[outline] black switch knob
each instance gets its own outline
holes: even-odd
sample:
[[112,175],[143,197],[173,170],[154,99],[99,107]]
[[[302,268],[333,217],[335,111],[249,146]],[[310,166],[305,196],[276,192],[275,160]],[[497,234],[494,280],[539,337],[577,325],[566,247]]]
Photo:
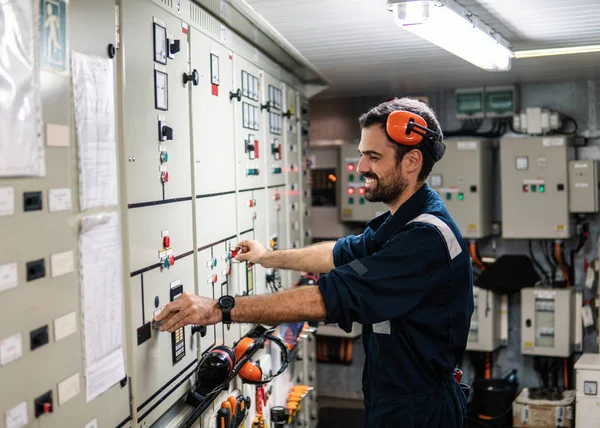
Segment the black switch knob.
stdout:
[[261,104],[260,109],[261,107],[261,112],[264,108],[265,110],[266,108],[269,113],[271,110],[271,102],[269,101],[265,104]]
[[179,39],[177,39],[171,41],[169,48],[172,55],[176,53],[180,52],[181,48]]
[[163,139],[169,140],[173,140],[173,128],[165,125],[162,128],[162,135]]
[[287,109],[289,110],[285,113],[282,113],[282,117],[285,117],[289,119],[291,116],[291,110]]
[[192,332],[192,334],[199,333],[201,337],[205,337],[207,333],[207,327],[205,326],[201,326],[193,325],[191,330]]
[[194,86],[197,86],[199,83],[199,75],[198,71],[195,69],[189,74],[184,73],[183,76],[183,83],[186,84],[190,81],[192,81]]
[[527,328],[531,327],[532,324],[531,319],[527,319],[526,322],[526,327],[529,327]]
[[230,102],[233,98],[237,98],[238,102],[241,101],[242,97],[242,93],[240,89],[238,88],[236,92],[230,92],[229,96],[230,100]]

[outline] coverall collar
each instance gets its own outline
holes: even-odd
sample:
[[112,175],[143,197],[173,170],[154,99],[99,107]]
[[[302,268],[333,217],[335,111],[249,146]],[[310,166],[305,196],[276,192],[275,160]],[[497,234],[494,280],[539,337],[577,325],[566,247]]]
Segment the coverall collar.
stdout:
[[430,186],[425,182],[405,203],[401,205],[392,217],[389,211],[375,218],[368,222],[368,226],[375,232],[373,240],[376,247],[376,251],[384,245],[390,238],[394,236],[396,232],[414,218],[423,213],[422,208],[430,191]]

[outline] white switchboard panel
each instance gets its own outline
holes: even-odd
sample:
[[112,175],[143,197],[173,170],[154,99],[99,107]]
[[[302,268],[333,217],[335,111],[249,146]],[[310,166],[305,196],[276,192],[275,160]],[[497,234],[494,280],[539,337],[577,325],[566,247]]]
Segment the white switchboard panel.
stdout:
[[501,300],[501,296],[488,290],[482,289],[478,287],[473,287],[474,307],[467,344],[467,349],[473,351],[478,351],[491,352],[498,348],[502,343],[501,336],[501,313],[502,309]]
[[493,201],[492,162],[492,141],[464,138],[445,140],[446,151],[442,159],[435,164],[427,181],[432,188],[441,196],[449,212],[454,219],[465,238],[483,238],[491,234],[492,228]]
[[571,217],[569,213],[569,199],[568,162],[574,158],[573,137],[556,135],[544,137],[533,137],[503,138],[500,142],[500,152],[502,211],[502,233],[504,238],[537,239],[564,239],[572,236],[574,232]]
[[[199,357],[214,345],[232,346],[255,326],[243,324],[209,326],[204,334],[195,326],[186,326],[171,334],[152,329],[151,320],[165,305],[187,293],[216,299],[227,294],[238,296],[267,293],[291,284],[297,274],[236,262],[231,254],[241,240],[256,239],[269,248],[301,247],[306,243],[305,217],[310,216],[310,187],[305,174],[308,139],[308,100],[303,98],[305,87],[292,70],[284,70],[226,24],[235,15],[227,1],[216,14],[213,5],[188,1],[132,0],[117,2],[109,0],[45,1],[0,4],[0,17],[7,7],[17,8],[19,20],[9,29],[29,47],[26,79],[0,67],[0,74],[14,80],[34,103],[28,132],[40,138],[25,147],[15,143],[14,151],[36,149],[26,175],[0,170],[0,236],[7,242],[20,241],[17,247],[0,250],[0,309],[11,322],[0,325],[0,427],[134,427],[167,426],[172,416],[192,410],[183,400],[194,383]],[[236,387],[252,398],[254,411],[256,388],[235,380],[200,418],[205,427],[216,424],[215,411]],[[18,102],[12,107],[0,106],[1,115],[14,114]],[[268,370],[267,349],[257,356]],[[269,395],[264,414],[275,401]],[[56,29],[57,40],[46,37]]]
[[577,294],[574,288],[564,289],[523,288],[521,292],[521,350],[523,354],[561,357],[565,358],[570,356],[575,351],[581,348],[581,317],[579,309],[581,305],[581,294]]

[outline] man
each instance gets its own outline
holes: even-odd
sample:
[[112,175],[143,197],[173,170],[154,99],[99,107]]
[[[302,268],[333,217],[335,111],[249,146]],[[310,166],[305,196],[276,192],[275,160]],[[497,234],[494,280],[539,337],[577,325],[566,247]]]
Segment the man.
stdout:
[[256,241],[245,241],[238,244],[245,250],[235,259],[252,261],[265,267],[327,273],[321,276],[316,287],[304,287],[263,296],[236,297],[233,309],[222,309],[214,300],[188,295],[168,304],[156,320],[168,319],[162,330],[171,332],[187,324],[211,325],[223,321],[259,323],[270,325],[301,320],[325,320],[349,332],[354,321],[362,324],[366,361],[363,373],[363,387],[367,427],[464,427],[466,417],[466,398],[451,374],[465,349],[473,307],[471,262],[465,241],[440,198],[425,182],[434,164],[445,153],[440,126],[433,112],[421,101],[403,98],[383,103],[360,117],[361,137],[358,149],[361,155],[357,171],[365,177],[365,196],[368,201],[386,203],[390,212],[371,220],[362,234],[300,249],[268,251]]

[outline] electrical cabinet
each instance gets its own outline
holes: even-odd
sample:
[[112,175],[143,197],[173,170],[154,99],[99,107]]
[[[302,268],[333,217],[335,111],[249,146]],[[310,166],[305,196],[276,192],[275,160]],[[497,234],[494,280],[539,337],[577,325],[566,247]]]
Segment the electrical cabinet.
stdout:
[[598,212],[599,208],[598,189],[599,189],[598,172],[598,161],[594,160],[573,160],[569,162],[569,207],[571,213],[589,213]]
[[[304,219],[310,216],[310,182],[307,177],[308,109],[301,78],[311,67],[288,61],[294,55],[281,49],[281,61],[305,67],[304,71],[283,70],[258,49],[271,50],[278,42],[265,34],[268,48],[253,44],[224,24],[247,19],[242,27],[251,29],[263,24],[229,12],[232,5],[222,1],[217,14],[209,2],[146,0],[113,1],[82,0],[75,2],[43,1],[42,15],[51,9],[64,33],[59,42],[64,62],[40,71],[41,52],[27,52],[33,72],[27,81],[38,82],[39,114],[37,129],[41,137],[39,177],[0,177],[0,236],[7,242],[19,241],[19,245],[0,250],[0,309],[11,322],[0,325],[0,428],[32,425],[53,428],[72,426],[133,427],[174,426],[173,414],[191,410],[182,401],[194,381],[199,356],[216,344],[232,346],[255,326],[247,324],[184,327],[170,334],[152,328],[152,318],[168,304],[186,293],[216,299],[224,295],[250,295],[276,291],[291,284],[292,274],[233,260],[238,242],[255,239],[272,248],[301,247],[309,236]],[[38,6],[31,9],[32,2],[15,2],[19,18],[29,19],[33,41],[39,41]],[[94,356],[113,363],[102,370],[90,370],[90,343],[95,345]],[[205,427],[214,425],[219,398],[200,417]],[[234,380],[220,398],[238,387],[254,399],[255,387]],[[266,371],[271,367],[267,347],[257,355]],[[94,236],[88,229],[91,223],[111,226]],[[87,187],[94,184],[95,205],[87,204]],[[86,296],[92,290],[98,298],[92,306]],[[105,294],[98,291],[104,283],[112,286]],[[274,399],[268,398],[265,415]],[[113,339],[104,340],[107,330]]]
[[598,387],[600,383],[600,354],[592,354],[584,353],[574,365],[576,380],[576,427],[591,427],[600,425],[600,396]]
[[573,236],[572,218],[569,213],[569,200],[568,161],[574,158],[573,136],[549,136],[547,137],[534,137],[504,138],[500,141],[501,188],[502,202],[502,232],[504,238],[533,239],[564,239]]
[[305,246],[312,244],[312,231],[310,226],[312,215],[312,186],[310,174],[309,145],[309,113],[308,100],[300,95],[298,102],[300,106],[300,120],[299,124],[300,128],[300,149],[300,163],[302,170],[301,188],[302,196],[302,202],[301,206],[302,214],[302,235]]
[[478,351],[491,352],[498,348],[502,344],[501,335],[501,299],[499,295],[488,290],[482,289],[478,287],[473,287],[474,307],[467,344],[467,349],[473,351]]
[[521,353],[527,355],[551,356],[567,358],[576,350],[581,349],[580,328],[581,322],[577,315],[581,306],[581,294],[577,294],[574,288],[567,289],[525,288],[521,291]]
[[454,219],[465,238],[483,238],[491,234],[492,230],[493,214],[492,147],[493,141],[469,139],[445,139],[446,151],[443,158],[435,164],[427,181],[432,188],[441,196],[449,212]]
[[339,190],[339,201],[341,221],[367,222],[379,215],[389,211],[388,207],[384,204],[379,202],[375,203],[368,202],[364,196],[365,190],[365,184],[364,177],[357,170],[360,157],[357,151],[357,145],[353,144],[344,144],[340,149]]

